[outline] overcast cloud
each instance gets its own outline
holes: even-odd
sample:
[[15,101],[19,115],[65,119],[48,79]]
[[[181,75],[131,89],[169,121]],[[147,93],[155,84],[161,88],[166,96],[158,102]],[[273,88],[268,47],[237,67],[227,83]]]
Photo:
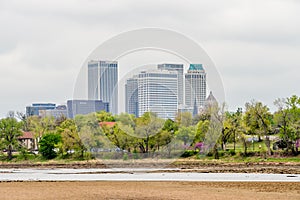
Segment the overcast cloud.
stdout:
[[84,60],[98,45],[115,35],[128,30],[147,27],[156,27],[174,30],[190,37],[200,44],[214,61],[222,77],[229,109],[234,110],[252,99],[260,100],[272,108],[274,99],[281,97],[288,97],[294,94],[300,95],[299,79],[300,75],[300,3],[296,0],[237,0],[177,1],[161,0],[157,1],[127,0],[110,1],[86,0],[42,1],[34,0],[28,1],[0,0],[0,88],[1,94],[0,117],[5,116],[8,111],[12,110],[25,112],[25,106],[35,102],[48,102],[63,103],[68,99],[72,99],[74,82]]

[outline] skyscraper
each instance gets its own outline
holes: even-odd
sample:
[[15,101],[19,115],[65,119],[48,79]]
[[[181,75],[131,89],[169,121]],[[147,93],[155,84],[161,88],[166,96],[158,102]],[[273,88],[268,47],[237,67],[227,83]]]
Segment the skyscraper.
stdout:
[[137,118],[138,116],[138,80],[136,75],[131,78],[127,79],[125,86],[125,112],[129,113],[130,114],[134,114]]
[[115,114],[118,112],[118,65],[117,61],[104,61],[98,60],[96,61],[92,60],[88,62],[88,99],[91,100],[101,100],[104,102],[108,102],[110,107],[110,111]]
[[176,71],[178,74],[178,103],[179,105],[183,105],[184,103],[184,76],[183,78],[184,72],[184,65],[182,64],[175,64],[163,63],[158,65],[158,69],[172,71]]
[[190,64],[188,71],[185,75],[185,104],[186,106],[195,108],[199,109],[204,106],[205,101],[206,97],[206,74],[204,69],[203,68],[202,64]]
[[142,116],[146,112],[150,111],[156,113],[158,117],[165,119],[174,119],[177,112],[178,104],[178,76],[177,72],[164,70],[153,70],[151,71],[143,71],[137,75],[138,89],[138,116]]

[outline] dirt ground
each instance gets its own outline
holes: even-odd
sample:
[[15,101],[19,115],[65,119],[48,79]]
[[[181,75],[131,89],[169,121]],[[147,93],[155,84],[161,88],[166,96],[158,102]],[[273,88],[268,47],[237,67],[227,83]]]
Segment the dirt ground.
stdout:
[[5,200],[23,199],[23,200],[46,199],[54,200],[59,199],[69,200],[86,199],[144,199],[186,199],[190,200],[197,199],[220,199],[224,200],[239,199],[273,199],[271,200],[278,199],[300,199],[300,183],[282,182],[278,183],[254,182],[116,182],[103,181],[99,182],[0,182],[0,199]]
[[[44,168],[90,168],[133,168],[131,169],[140,168],[174,168],[174,170],[169,172],[187,172],[210,173],[266,173],[289,174],[300,174],[300,162],[261,162],[251,163],[243,162],[245,163],[215,162],[204,161],[192,159],[183,159],[171,162],[170,160],[159,160],[143,159],[145,160],[124,161],[120,160],[114,161],[109,161],[104,162],[100,160],[83,161],[66,163],[59,163],[50,161],[43,163],[30,163],[22,162],[18,163],[0,162],[0,168]],[[163,170],[158,172],[165,172]]]

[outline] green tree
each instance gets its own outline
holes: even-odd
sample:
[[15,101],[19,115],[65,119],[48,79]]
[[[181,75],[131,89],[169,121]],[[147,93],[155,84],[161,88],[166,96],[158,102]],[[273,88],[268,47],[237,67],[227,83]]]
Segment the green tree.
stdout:
[[300,98],[295,95],[292,96],[292,97],[284,99],[276,99],[274,103],[277,107],[278,109],[274,114],[275,129],[279,129],[280,136],[281,138],[287,145],[286,151],[292,150],[292,152],[295,152],[295,148],[294,144],[296,140],[300,138]]
[[156,143],[154,142],[153,141],[153,136],[159,133],[162,129],[165,121],[157,117],[155,113],[149,112],[145,112],[142,116],[136,119],[136,121],[135,136],[139,138],[138,143],[140,149],[142,153],[146,153],[149,154],[150,147],[150,143]]
[[195,127],[191,126],[187,127],[183,126],[181,127],[180,127],[176,133],[176,138],[182,141],[183,141],[184,146],[188,146],[192,145],[192,143],[196,134],[196,132]]
[[96,117],[99,122],[111,122],[115,121],[115,120],[114,116],[110,113],[106,112],[102,110],[103,111],[96,112]]
[[55,119],[52,117],[44,117],[44,118],[37,116],[31,116],[26,119],[28,128],[28,129],[34,133],[34,145],[38,150],[39,146],[36,144],[38,144],[42,136],[46,133],[50,131],[54,131],[55,129]]
[[208,120],[200,120],[197,124],[196,135],[194,141],[194,143],[201,142],[203,142],[205,139],[205,135],[207,134],[209,126],[210,121]]
[[75,151],[77,153],[79,153],[79,158],[83,159],[84,155],[84,153],[86,149],[79,136],[77,129],[77,127],[74,120],[70,119],[67,120],[60,124],[62,125],[57,127],[57,133],[59,133],[60,134],[62,138],[62,142],[60,148],[60,150],[62,154],[66,153],[68,156],[69,152]]
[[12,158],[12,153],[14,149],[18,149],[20,146],[19,142],[18,141],[18,137],[22,135],[21,126],[22,128],[22,123],[17,121],[14,117],[6,117],[8,118],[1,119],[0,122],[0,140],[2,144],[1,146],[5,149],[7,150],[7,157],[10,161]]
[[178,112],[175,120],[176,122],[179,126],[184,126],[186,127],[191,126],[193,122],[193,118],[191,113],[189,112],[179,112],[179,114]]
[[253,135],[258,135],[260,139],[262,135],[263,136],[265,137],[265,142],[268,149],[268,154],[270,155],[271,154],[270,143],[269,134],[270,136],[271,130],[272,116],[270,112],[268,107],[260,102],[253,101],[249,102],[251,103],[246,103],[246,109],[244,118],[245,122],[245,124],[248,128],[248,132]]
[[40,148],[39,151],[42,155],[44,158],[48,159],[52,159],[56,157],[57,155],[55,148],[57,148],[59,143],[61,142],[61,135],[52,133],[47,133],[49,134],[44,134],[41,139],[39,143]]
[[[232,113],[228,112],[226,112],[224,124],[223,131],[229,133],[227,134],[228,138],[226,138],[226,141],[230,141],[234,143],[234,152],[236,148],[236,139],[237,137],[241,137],[245,132],[245,131],[242,120],[242,111],[240,107],[236,112]],[[224,137],[223,135],[222,137]]]
[[108,131],[107,130],[106,135],[113,144],[122,150],[126,150],[129,152],[131,151],[130,147],[131,147],[133,143],[135,138],[131,135],[135,134],[132,132],[134,132],[131,126],[125,125],[120,122],[121,123],[116,124],[114,127],[110,128],[110,131]]

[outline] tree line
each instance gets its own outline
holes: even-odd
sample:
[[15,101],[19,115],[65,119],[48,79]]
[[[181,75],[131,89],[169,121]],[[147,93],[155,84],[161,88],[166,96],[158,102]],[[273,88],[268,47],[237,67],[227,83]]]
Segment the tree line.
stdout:
[[[255,138],[259,141],[263,141],[267,148],[267,154],[271,155],[275,148],[284,148],[287,154],[298,154],[300,134],[300,97],[294,95],[288,98],[276,99],[274,103],[278,109],[272,114],[269,108],[261,102],[253,100],[246,103],[244,109],[239,108],[234,112],[226,111],[226,106],[214,103],[207,105],[198,115],[194,116],[188,112],[178,113],[175,120],[164,120],[158,117],[155,113],[147,112],[140,117],[125,113],[114,115],[102,111],[85,115],[77,115],[74,120],[63,117],[56,119],[49,117],[32,116],[28,117],[21,113],[10,112],[7,117],[0,120],[0,150],[7,153],[7,159],[12,160],[14,151],[24,154],[29,151],[38,150],[41,156],[47,159],[51,159],[56,157],[67,158],[71,157],[82,159],[91,154],[100,155],[108,151],[112,155],[118,153],[122,155],[141,155],[145,157],[164,154],[169,156],[182,153],[187,149],[198,150],[203,153],[212,153],[217,159],[219,149],[226,150],[229,143],[233,145],[234,152],[238,143],[243,145],[243,152],[246,156],[249,146],[249,138]],[[32,149],[26,149],[18,140],[23,131],[30,131],[34,138]],[[270,139],[275,135],[281,139],[276,143]]]

